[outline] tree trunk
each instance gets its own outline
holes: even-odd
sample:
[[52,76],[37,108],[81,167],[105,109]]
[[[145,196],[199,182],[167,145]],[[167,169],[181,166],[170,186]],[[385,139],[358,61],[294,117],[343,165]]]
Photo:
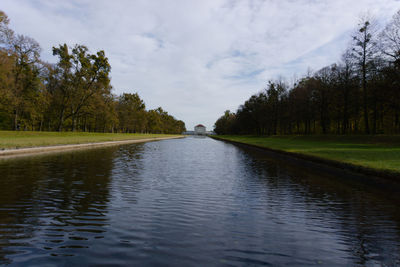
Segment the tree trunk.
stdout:
[[75,115],[73,115],[72,118],[72,132],[75,132],[76,131],[77,119]]
[[60,114],[58,128],[58,132],[61,132],[63,127],[64,117],[64,115],[65,109],[63,108]]
[[349,91],[347,87],[345,88],[344,99],[344,106],[343,115],[342,130],[342,134],[346,134],[348,130],[349,123],[348,112],[348,97]]
[[372,134],[376,134],[377,132],[377,123],[378,113],[377,108],[376,97],[374,97],[374,101],[373,118],[373,123],[372,128],[373,126],[372,133]]
[[367,104],[368,98],[367,90],[366,69],[366,59],[365,57],[366,51],[364,51],[364,59],[362,69],[362,79],[363,97],[363,103],[364,115],[365,133],[368,134],[370,133],[369,125],[368,106],[368,102]]
[[18,111],[16,108],[14,111],[14,130],[19,130],[18,119]]

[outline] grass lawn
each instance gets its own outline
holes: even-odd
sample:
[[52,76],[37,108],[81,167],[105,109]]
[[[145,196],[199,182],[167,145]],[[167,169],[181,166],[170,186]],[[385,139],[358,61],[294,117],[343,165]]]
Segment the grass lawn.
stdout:
[[381,135],[377,136],[276,136],[270,137],[248,136],[216,136],[219,138],[268,148],[290,152],[304,154],[337,161],[361,166],[379,170],[388,170],[400,173],[400,136],[388,136]]
[[112,141],[139,139],[168,137],[177,135],[151,134],[136,134],[98,133],[76,132],[42,132],[20,131],[0,131],[0,149],[7,149],[28,147],[49,146],[55,145],[76,144],[99,142]]

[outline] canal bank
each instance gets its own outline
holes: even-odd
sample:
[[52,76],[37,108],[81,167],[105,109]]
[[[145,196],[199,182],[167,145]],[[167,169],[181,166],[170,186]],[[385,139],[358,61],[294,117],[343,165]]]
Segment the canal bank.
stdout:
[[50,153],[66,151],[85,149],[113,146],[130,144],[147,142],[163,140],[184,138],[184,136],[169,136],[167,137],[157,137],[137,139],[123,140],[115,141],[97,142],[78,144],[57,145],[51,146],[46,146],[32,147],[16,149],[6,149],[0,151],[0,159],[5,158],[23,156],[38,154]]
[[[400,183],[400,171],[387,168],[374,168],[370,166],[358,164],[343,160],[338,160],[318,155],[313,155],[309,152],[312,146],[321,154],[321,150],[328,155],[339,152],[334,149],[325,147],[320,143],[310,143],[305,146],[299,142],[298,143],[288,142],[289,145],[282,146],[281,144],[275,144],[274,148],[262,142],[269,137],[259,137],[223,136],[211,136],[211,138],[235,144],[259,149],[271,153],[277,156],[283,157],[288,160],[301,160],[305,163],[309,162],[323,166],[328,166],[351,172],[376,178],[384,178],[392,181],[396,183]],[[364,158],[372,157],[370,156],[375,152],[372,150],[365,153]],[[364,145],[366,146],[369,144],[350,144],[353,146],[360,146]],[[398,149],[395,152],[399,158],[400,156],[400,149]],[[345,149],[340,150],[344,154],[350,152]],[[343,143],[332,145],[334,146],[344,146]],[[393,161],[399,160],[395,157],[389,160]],[[359,148],[357,152],[363,152]],[[329,150],[334,151],[330,154]],[[279,145],[282,147],[278,150]],[[304,151],[303,153],[298,151]]]

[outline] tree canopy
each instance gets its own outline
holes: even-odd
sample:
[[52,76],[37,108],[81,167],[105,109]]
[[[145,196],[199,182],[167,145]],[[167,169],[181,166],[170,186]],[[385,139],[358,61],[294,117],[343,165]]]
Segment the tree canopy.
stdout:
[[264,135],[289,134],[400,134],[400,10],[393,18],[383,30],[379,32],[377,25],[373,18],[366,16],[361,18],[352,36],[350,45],[343,54],[341,61],[304,76],[291,85],[281,80],[270,80],[264,90],[250,97],[235,113],[227,112],[215,122],[215,132],[219,134],[253,134]]
[[114,95],[110,77],[111,67],[103,49],[92,54],[87,46],[77,44],[71,47],[65,43],[53,48],[53,54],[58,60],[56,64],[50,64],[40,59],[41,46],[31,37],[16,34],[10,29],[8,16],[0,10],[0,129],[6,130],[75,131],[146,133],[181,133],[186,130],[184,122],[176,119],[161,108],[147,111],[144,102],[137,93],[124,93],[120,96]]

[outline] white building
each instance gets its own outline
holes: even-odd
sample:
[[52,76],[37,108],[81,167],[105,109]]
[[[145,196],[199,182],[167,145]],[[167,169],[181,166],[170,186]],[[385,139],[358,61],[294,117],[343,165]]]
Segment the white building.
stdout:
[[205,135],[206,133],[206,127],[204,125],[200,124],[199,124],[195,126],[194,129],[196,135]]

